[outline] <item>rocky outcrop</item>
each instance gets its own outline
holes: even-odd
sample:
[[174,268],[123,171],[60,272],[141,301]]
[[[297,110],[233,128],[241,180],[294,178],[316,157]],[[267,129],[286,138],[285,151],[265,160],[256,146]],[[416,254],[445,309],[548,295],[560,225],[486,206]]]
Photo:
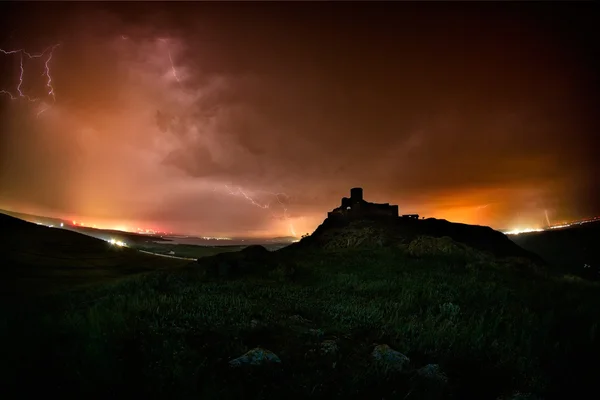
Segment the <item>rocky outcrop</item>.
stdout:
[[380,365],[386,368],[392,369],[401,372],[405,370],[409,367],[410,361],[408,357],[401,353],[391,348],[385,344],[376,345],[372,353],[374,360]]
[[275,363],[282,363],[278,356],[274,353],[268,350],[258,347],[248,351],[243,355],[237,358],[230,361],[229,364],[233,367],[238,367],[246,365],[250,365],[257,366]]

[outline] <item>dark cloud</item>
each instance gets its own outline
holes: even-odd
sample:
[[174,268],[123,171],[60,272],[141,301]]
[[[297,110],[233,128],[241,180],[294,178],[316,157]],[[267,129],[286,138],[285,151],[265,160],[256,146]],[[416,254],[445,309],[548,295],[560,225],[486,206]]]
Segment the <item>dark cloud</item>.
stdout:
[[[459,5],[439,4],[232,4],[184,3],[162,4],[73,4],[52,9],[39,4],[11,5],[10,45],[41,48],[57,41],[63,43],[51,62],[58,101],[41,118],[33,118],[37,105],[9,102],[3,114],[2,155],[19,154],[2,160],[0,204],[18,207],[21,202],[86,217],[155,221],[200,233],[288,232],[290,222],[303,231],[312,229],[352,186],[364,186],[367,197],[375,201],[400,203],[400,209],[498,227],[541,223],[544,210],[566,219],[597,211],[593,175],[597,165],[590,138],[597,129],[597,43],[592,41],[594,7],[583,5],[532,4]],[[25,30],[20,23],[25,18],[36,22],[36,30]],[[286,192],[284,204],[273,193]],[[11,179],[17,173],[29,179]]]

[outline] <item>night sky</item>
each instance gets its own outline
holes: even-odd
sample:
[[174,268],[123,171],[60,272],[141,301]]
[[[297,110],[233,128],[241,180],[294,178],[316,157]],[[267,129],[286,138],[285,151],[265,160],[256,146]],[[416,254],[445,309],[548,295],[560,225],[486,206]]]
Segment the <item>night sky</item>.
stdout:
[[[21,53],[0,54],[0,89],[12,93],[0,96],[0,208],[82,220],[104,227],[141,226],[192,234],[236,236],[281,236],[311,232],[354,186],[363,186],[366,200],[398,204],[401,212],[498,228],[537,227],[546,224],[546,212],[551,223],[600,214],[597,135],[599,124],[599,48],[593,27],[599,16],[594,3],[275,3],[109,3],[0,4],[2,23],[0,46],[3,50],[25,49],[32,54],[59,43],[48,62],[55,99],[50,94],[43,68],[51,50],[34,60]],[[31,102],[18,94],[21,55],[24,74],[20,92],[39,100]]]

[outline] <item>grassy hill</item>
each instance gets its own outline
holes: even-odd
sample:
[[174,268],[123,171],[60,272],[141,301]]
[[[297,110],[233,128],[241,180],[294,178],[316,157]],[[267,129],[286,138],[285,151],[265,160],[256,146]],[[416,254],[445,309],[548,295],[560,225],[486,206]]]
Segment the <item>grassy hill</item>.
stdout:
[[538,254],[556,271],[573,274],[589,279],[600,280],[600,249],[598,245],[600,236],[600,222],[593,222],[577,226],[561,229],[551,230],[540,232],[525,233],[511,236],[511,240],[520,246],[530,251]]
[[[552,273],[540,262],[506,243],[503,235],[488,234],[498,240],[477,248],[446,235],[423,236],[424,231],[408,232],[401,243],[381,243],[399,232],[382,229],[373,241],[363,228],[354,231],[338,227],[317,231],[313,237],[273,253],[257,246],[201,259],[197,263],[135,276],[99,286],[13,303],[3,303],[0,316],[5,371],[0,371],[3,388],[22,397],[42,386],[47,394],[100,397],[239,398],[484,399],[511,398],[577,398],[594,389],[600,369],[592,356],[599,353],[598,328],[599,284]],[[232,367],[230,361],[259,346],[275,353],[280,363]],[[467,239],[476,236],[468,227],[459,227]],[[408,357],[409,361],[385,349],[384,344]],[[492,253],[501,248],[511,250],[502,256]],[[90,244],[89,252],[101,252],[101,247]],[[532,395],[515,397],[516,391]],[[365,224],[369,230],[382,227]]]
[[27,222],[4,214],[0,214],[0,259],[2,278],[0,282],[0,294],[5,296],[62,291],[82,285],[109,281],[132,274],[151,271],[161,268],[181,267],[190,261],[166,259],[140,253],[136,250],[115,246],[105,241],[67,230],[46,227]]

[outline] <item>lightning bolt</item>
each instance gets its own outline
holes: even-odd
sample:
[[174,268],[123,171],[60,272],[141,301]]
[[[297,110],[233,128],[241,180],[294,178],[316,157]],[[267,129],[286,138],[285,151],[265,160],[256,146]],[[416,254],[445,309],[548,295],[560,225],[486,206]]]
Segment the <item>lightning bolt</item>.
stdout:
[[[0,48],[0,52],[6,55],[19,54],[19,66],[20,68],[19,81],[16,88],[17,94],[7,90],[0,90],[0,94],[5,94],[9,96],[11,100],[15,100],[22,97],[30,102],[35,102],[41,100],[38,98],[33,98],[23,92],[22,87],[25,75],[24,58],[33,59],[41,58],[47,56],[44,63],[44,71],[41,75],[46,77],[47,95],[52,97],[54,103],[56,101],[55,92],[52,83],[50,64],[55,50],[61,43],[48,47],[40,53],[30,53],[24,49],[10,50],[5,50]],[[42,110],[38,111],[37,116],[38,116],[50,107],[44,107]]]
[[[286,205],[282,200],[282,197],[290,199],[287,194],[283,193],[279,193],[261,190],[258,191],[274,196],[278,203],[281,207],[283,211],[283,215],[279,216],[273,213],[272,212],[272,216],[276,218],[282,218],[288,222],[289,231],[292,236],[296,237],[296,232],[288,214],[288,209]],[[261,203],[251,196],[247,194],[248,193],[238,186],[234,191],[229,185],[225,185],[226,189],[227,189],[229,194],[232,195],[244,198],[251,204],[259,208],[264,209],[271,209],[272,201],[268,203]]]
[[25,97],[29,100],[32,101],[36,101],[37,99],[32,100],[29,96],[26,96],[22,93],[21,88],[21,87],[23,83],[24,70],[23,61],[23,57],[21,53],[20,60],[20,72],[19,83],[17,87],[17,91],[18,91],[20,97]]
[[250,202],[250,203],[259,208],[264,209],[269,209],[270,207],[270,203],[262,204],[256,201],[244,191],[240,188],[238,186],[237,190],[232,190],[228,185],[224,185],[228,191],[230,195],[238,196],[240,195]]
[[11,92],[4,90],[0,90],[0,94],[4,94],[8,95],[11,99],[11,100],[15,100],[18,98],[14,96]]
[[56,43],[53,47],[52,45],[49,55],[44,64],[45,65],[45,69],[43,74],[41,75],[47,77],[47,81],[46,85],[49,91],[48,90],[48,95],[52,96],[54,102],[56,101],[54,89],[52,85],[52,78],[50,74],[50,69],[49,64],[52,59],[54,50],[61,44],[57,44]]
[[51,107],[45,107],[43,108],[39,111],[36,113],[36,118],[40,116],[43,113],[49,109]]
[[158,38],[158,40],[166,44],[167,46],[167,52],[171,67],[172,73],[174,77],[180,86],[181,86],[181,81],[178,75],[173,61],[172,54],[170,50],[168,40],[163,38]]
[[[289,228],[290,232],[293,237],[297,237],[297,235],[293,225],[287,213],[288,210],[286,205],[282,202],[279,196],[281,194],[275,194],[276,198],[283,209],[284,214],[283,215],[285,220],[287,220],[289,224]],[[289,197],[287,195],[283,194],[287,197]]]
[[[271,210],[275,199],[283,211],[283,216],[272,213],[273,217],[287,221],[289,226],[289,231],[292,236],[296,237],[296,232],[289,216],[287,204],[281,199],[289,199],[288,195],[284,193],[277,193],[261,190],[257,191],[270,195],[274,197],[270,202],[265,203],[260,201],[255,197],[251,196],[248,192],[239,187],[234,188],[228,185],[224,185],[229,195],[240,197],[256,207],[265,210]],[[177,83],[181,88],[181,79],[177,72],[170,47],[169,39],[164,38],[156,38],[156,40],[165,44],[168,58],[170,63],[172,74]],[[128,40],[129,38],[125,35],[121,35],[121,40]],[[213,187],[213,192],[217,192],[217,187]]]

